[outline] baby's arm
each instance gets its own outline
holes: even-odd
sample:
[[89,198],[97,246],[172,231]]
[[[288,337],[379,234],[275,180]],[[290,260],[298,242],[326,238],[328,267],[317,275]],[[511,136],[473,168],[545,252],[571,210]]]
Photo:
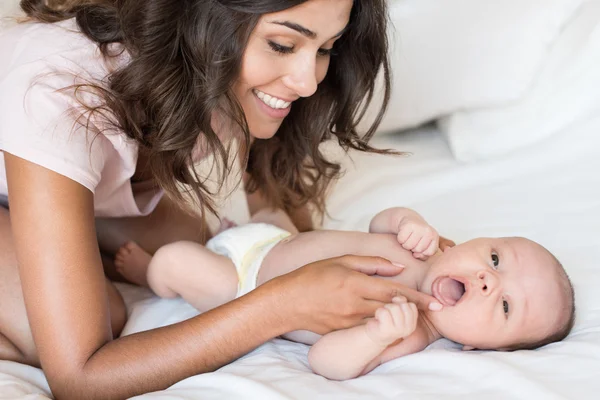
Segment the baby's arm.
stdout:
[[396,234],[398,242],[407,250],[410,250],[416,258],[425,259],[433,254],[437,251],[439,244],[439,236],[436,230],[427,223],[422,216],[413,210],[407,208],[397,207],[384,210],[375,216],[371,221],[369,231],[373,233],[389,233]]
[[347,231],[330,231],[321,230],[310,232],[300,233],[280,242],[268,253],[263,262],[259,275],[259,285],[277,276],[285,274],[311,262],[350,254],[362,256],[378,256],[397,264],[406,265],[412,261],[413,257],[399,245],[394,235],[384,234],[371,234],[363,232]]
[[[406,298],[396,297],[393,302],[377,310],[375,317],[365,324],[348,329],[335,331],[324,336],[309,350],[309,362],[313,371],[330,379],[341,380],[354,378],[368,372],[381,363],[380,355],[391,345],[396,342],[393,347],[401,346],[406,351],[410,350],[403,339],[412,335],[417,326],[418,312],[415,304],[407,302]],[[404,354],[396,354],[397,357]]]
[[403,207],[392,207],[384,210],[375,215],[370,222],[369,232],[374,233],[386,233],[397,234],[401,224],[405,219],[410,217],[423,219],[415,210]]

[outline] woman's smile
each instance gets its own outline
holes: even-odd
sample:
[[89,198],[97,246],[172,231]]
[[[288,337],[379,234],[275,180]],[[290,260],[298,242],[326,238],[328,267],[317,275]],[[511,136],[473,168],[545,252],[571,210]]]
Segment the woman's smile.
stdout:
[[268,117],[275,119],[282,119],[286,117],[289,113],[291,109],[291,101],[286,101],[280,98],[274,97],[270,95],[255,89],[253,93],[258,105],[259,109],[263,111]]

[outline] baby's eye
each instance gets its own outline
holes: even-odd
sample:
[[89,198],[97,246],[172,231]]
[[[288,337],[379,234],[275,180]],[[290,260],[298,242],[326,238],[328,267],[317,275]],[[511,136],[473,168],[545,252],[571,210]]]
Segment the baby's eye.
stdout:
[[499,263],[499,256],[494,252],[492,252],[491,257],[492,262],[494,267],[497,267]]
[[509,310],[509,305],[507,301],[505,300],[503,300],[503,309],[505,314],[508,314]]

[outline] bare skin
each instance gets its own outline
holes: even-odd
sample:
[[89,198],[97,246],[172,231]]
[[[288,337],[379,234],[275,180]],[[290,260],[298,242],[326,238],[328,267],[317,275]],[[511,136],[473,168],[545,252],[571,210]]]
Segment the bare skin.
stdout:
[[[314,371],[330,379],[350,379],[369,372],[381,363],[422,350],[439,338],[445,337],[465,345],[465,349],[505,349],[516,343],[535,342],[557,330],[567,317],[545,313],[549,302],[554,302],[551,309],[568,310],[557,270],[561,267],[549,252],[535,242],[522,238],[478,238],[444,252],[439,251],[439,234],[414,210],[397,207],[384,210],[372,218],[369,233],[346,231],[316,231],[299,233],[283,211],[261,211],[255,215],[252,222],[274,225],[284,229],[292,228],[290,237],[281,236],[277,230],[259,225],[242,226],[219,238],[221,242],[214,247],[188,242],[173,243],[162,248],[152,257],[134,244],[127,245],[119,262],[125,275],[146,273],[150,287],[161,297],[180,296],[201,311],[210,310],[236,297],[240,282],[242,292],[267,283],[278,276],[298,269],[304,264],[349,253],[367,256],[378,255],[405,267],[403,273],[390,278],[412,289],[435,294],[447,308],[441,313],[418,312],[415,303],[400,295],[376,311],[375,315],[364,324],[333,332],[321,337],[313,332],[299,331],[288,333],[284,337],[313,346],[309,352],[309,363]],[[220,248],[231,242],[238,249],[248,245],[245,240],[255,244],[242,254],[233,252],[232,259],[212,252],[209,248]],[[256,276],[250,273],[261,247],[265,252]]]
[[[196,243],[183,241],[169,244],[160,249],[152,256],[134,242],[129,242],[121,248],[117,254],[115,263],[124,276],[140,285],[147,285],[159,296],[169,298],[180,296],[200,311],[205,312],[235,298],[238,284],[238,274],[235,266],[229,258],[215,253]],[[417,262],[412,256],[407,259],[406,252],[391,234],[368,234],[360,232],[316,231],[300,234],[284,211],[264,209],[254,215],[251,222],[274,225],[291,233],[293,235],[278,243],[265,257],[257,277],[258,286],[276,277],[296,270],[305,264],[349,253],[353,249],[353,254],[364,256],[379,256],[392,261],[396,261],[407,267],[414,265],[413,271],[419,269]],[[403,273],[397,277],[405,286],[411,284],[414,277],[410,274]],[[328,243],[321,247],[319,243]]]
[[[288,331],[304,329],[322,333],[355,325],[402,291],[404,286],[380,279],[376,285],[362,272],[392,275],[400,271],[382,259],[346,257],[312,264],[269,282],[250,294],[182,323],[113,340],[114,335],[111,321],[122,309],[107,289],[96,235],[92,194],[80,184],[42,167],[6,153],[5,158],[11,205],[9,226],[6,210],[0,212],[1,237],[0,268],[3,282],[10,282],[0,294],[3,306],[0,315],[0,352],[3,358],[36,365],[38,359],[56,398],[122,398],[163,389],[186,377],[215,369],[230,362],[270,339]],[[424,307],[434,298],[424,296],[411,300]],[[132,232],[131,239],[145,238]],[[299,299],[311,298],[300,305]],[[162,231],[161,227],[153,226],[154,230]],[[21,285],[16,285],[19,274]]]

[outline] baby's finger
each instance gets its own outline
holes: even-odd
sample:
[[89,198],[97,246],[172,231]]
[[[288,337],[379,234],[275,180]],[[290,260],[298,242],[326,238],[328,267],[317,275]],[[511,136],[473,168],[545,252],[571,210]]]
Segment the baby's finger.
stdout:
[[405,228],[400,230],[397,236],[397,240],[400,244],[404,244],[409,239],[413,232],[411,229],[407,229]]
[[408,302],[404,305],[406,305],[406,307],[403,307],[403,311],[407,313],[408,314],[418,314],[418,310],[416,305],[412,302]]
[[418,316],[418,309],[415,303],[410,302],[412,303],[408,303],[410,310],[415,316]]
[[381,307],[375,312],[375,319],[380,320],[387,318],[387,317],[389,314],[388,310],[386,307],[386,305],[385,305]]
[[426,235],[421,238],[421,240],[415,245],[416,246],[412,249],[413,253],[423,253],[430,246],[431,242],[433,239],[433,237],[429,235]]
[[403,325],[405,320],[405,316],[402,308],[408,304],[406,303],[402,304],[386,304],[385,308],[388,310],[392,322],[394,326],[398,327]]
[[407,298],[404,296],[397,296],[392,299],[392,302],[396,304],[400,304],[407,303]]
[[392,324],[393,320],[392,316],[386,306],[384,306],[376,311],[375,318],[377,320],[380,322],[381,326],[388,326]]
[[403,248],[407,250],[412,250],[418,243],[421,239],[421,234],[420,236],[417,232],[413,232],[409,238],[402,245]]
[[422,251],[425,256],[429,256],[433,255],[437,251],[439,247],[439,243],[437,238],[433,240],[432,240],[426,250]]
[[410,323],[413,328],[416,327],[418,318],[418,311],[417,306],[413,303],[408,303],[409,309],[408,314],[409,312],[410,316],[407,316],[407,321],[410,321]]
[[404,313],[405,319],[407,323],[411,324],[418,319],[418,310],[415,304],[413,303],[406,303],[406,304],[402,306],[402,312]]
[[417,319],[418,313],[414,310],[416,310],[416,306],[415,305],[411,303],[406,303],[401,306],[402,310],[402,315],[403,321],[406,327],[412,329]]

